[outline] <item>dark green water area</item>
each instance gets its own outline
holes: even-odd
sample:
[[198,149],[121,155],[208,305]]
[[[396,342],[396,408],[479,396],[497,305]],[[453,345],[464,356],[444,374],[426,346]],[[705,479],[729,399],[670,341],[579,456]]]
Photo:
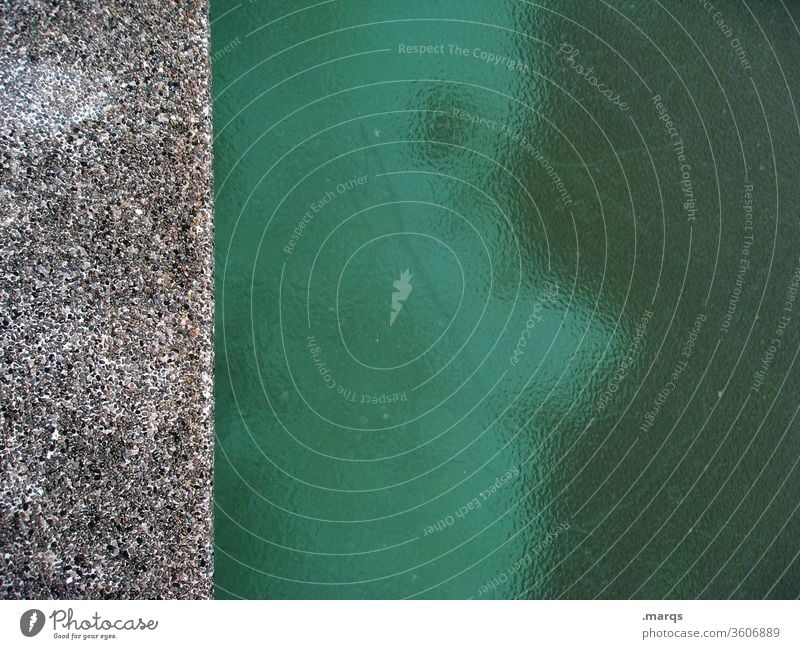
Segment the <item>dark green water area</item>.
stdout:
[[800,593],[800,362],[800,9],[795,2],[532,2],[522,1],[215,1],[211,1],[216,212],[216,380],[215,585],[218,598],[796,598]]

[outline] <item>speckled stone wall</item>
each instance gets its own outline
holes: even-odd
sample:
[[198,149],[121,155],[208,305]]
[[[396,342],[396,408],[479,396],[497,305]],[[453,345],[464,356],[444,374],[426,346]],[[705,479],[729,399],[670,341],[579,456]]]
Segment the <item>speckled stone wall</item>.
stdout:
[[0,596],[7,598],[199,598],[211,597],[212,519],[212,423],[213,245],[207,5],[202,1],[43,2],[0,0],[0,399]]

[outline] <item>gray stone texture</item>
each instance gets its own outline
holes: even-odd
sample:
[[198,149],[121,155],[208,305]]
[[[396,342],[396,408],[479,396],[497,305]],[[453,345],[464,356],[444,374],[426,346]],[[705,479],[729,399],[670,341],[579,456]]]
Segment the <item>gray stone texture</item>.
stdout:
[[212,384],[213,272],[210,93],[207,7],[204,1],[57,2],[0,0],[0,598],[204,598],[211,597],[213,420]]

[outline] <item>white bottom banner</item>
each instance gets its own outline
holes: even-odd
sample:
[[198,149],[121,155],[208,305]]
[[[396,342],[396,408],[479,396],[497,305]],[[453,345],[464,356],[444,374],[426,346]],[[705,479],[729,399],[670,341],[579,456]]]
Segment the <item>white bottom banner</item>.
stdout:
[[793,601],[514,601],[510,602],[394,601],[32,601],[0,602],[0,647],[151,647],[224,646],[385,648],[434,647],[482,648],[513,646],[635,647],[673,644],[684,646],[776,647],[800,647],[800,603]]

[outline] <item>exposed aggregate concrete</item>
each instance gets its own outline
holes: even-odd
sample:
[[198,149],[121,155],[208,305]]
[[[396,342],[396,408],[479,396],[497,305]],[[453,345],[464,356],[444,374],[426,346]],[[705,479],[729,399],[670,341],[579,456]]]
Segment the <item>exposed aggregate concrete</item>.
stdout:
[[211,597],[213,420],[212,400],[213,258],[210,108],[207,5],[201,0],[69,2],[0,0],[0,453],[0,598],[202,598]]

